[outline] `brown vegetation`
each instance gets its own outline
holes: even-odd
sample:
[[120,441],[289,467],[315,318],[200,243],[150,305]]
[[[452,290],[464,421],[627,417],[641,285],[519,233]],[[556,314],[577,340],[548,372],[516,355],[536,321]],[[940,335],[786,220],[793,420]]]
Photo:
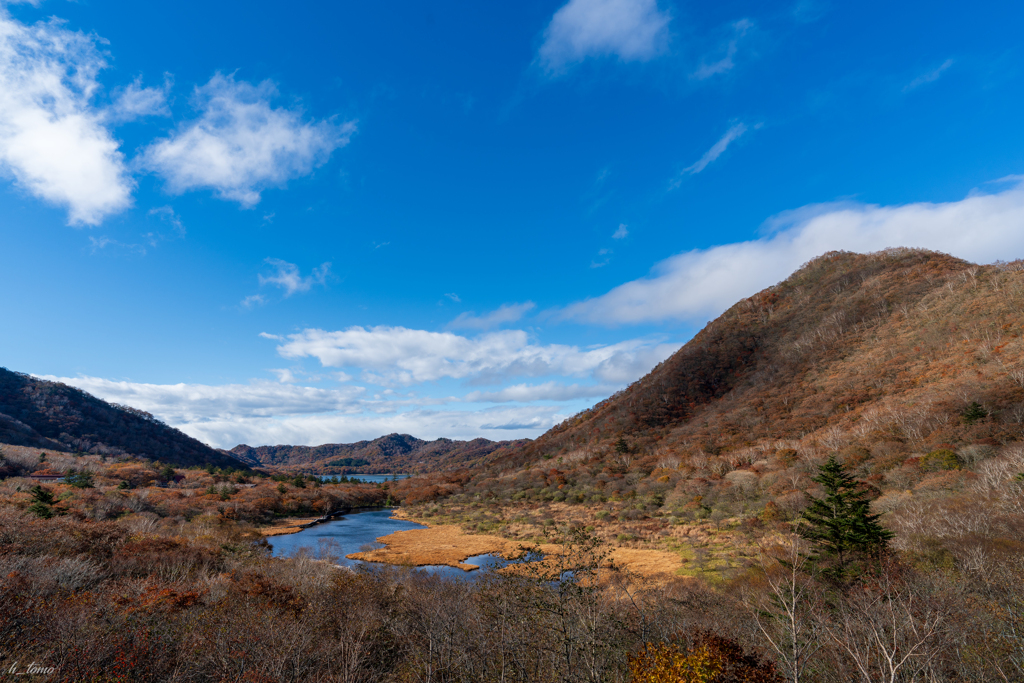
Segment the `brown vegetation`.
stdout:
[[[1007,681],[1024,681],[1024,326],[1024,271],[1019,263],[977,267],[940,254],[893,249],[874,255],[829,254],[808,264],[786,281],[738,304],[642,381],[519,449],[487,454],[470,469],[434,473],[383,487],[275,480],[244,472],[176,470],[126,458],[118,461],[6,448],[0,492],[0,651],[10,660],[44,662],[66,680],[439,681],[650,681]],[[399,498],[408,516],[436,528],[399,536],[375,555],[461,562],[473,554],[550,542],[547,561],[458,582],[381,564],[336,570],[329,548],[290,560],[271,560],[257,528],[281,517],[307,515]],[[813,477],[831,456],[844,466],[894,539],[836,574],[798,534],[808,502],[824,492]],[[71,468],[92,472],[93,488],[56,484],[34,491],[25,473]],[[684,575],[648,580],[638,562],[653,550],[676,557]]]
[[110,404],[76,388],[0,368],[0,443],[5,443],[111,456],[132,455],[182,466],[203,465],[209,464],[221,467],[245,467],[241,462],[165,424],[147,412],[126,406]]

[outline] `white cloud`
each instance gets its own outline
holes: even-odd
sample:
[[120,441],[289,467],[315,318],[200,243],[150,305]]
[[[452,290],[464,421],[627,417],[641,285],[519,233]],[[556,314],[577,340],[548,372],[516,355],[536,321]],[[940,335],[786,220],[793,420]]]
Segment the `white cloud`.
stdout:
[[634,380],[676,350],[680,345],[638,339],[582,350],[574,346],[532,344],[525,332],[518,330],[495,331],[471,339],[451,333],[381,326],[372,328],[354,327],[334,332],[310,329],[291,335],[277,349],[281,356],[290,359],[315,357],[326,367],[362,369],[363,380],[379,384],[405,385],[448,378],[492,381],[515,376],[591,376],[604,381],[621,382]]
[[217,74],[204,86],[195,89],[195,105],[202,112],[199,119],[184,125],[168,138],[155,142],[144,151],[140,164],[164,177],[171,192],[178,193],[207,187],[223,198],[237,201],[245,207],[252,207],[260,201],[260,192],[267,187],[281,186],[289,179],[304,176],[326,161],[334,150],[347,144],[356,127],[352,121],[339,125],[327,121],[305,122],[300,109],[272,108],[271,101],[278,92],[269,80],[256,86]]
[[171,78],[167,77],[162,88],[143,87],[141,76],[128,86],[122,89],[115,91],[113,104],[103,112],[106,120],[114,122],[130,121],[149,116],[170,116],[170,111],[167,106],[167,96],[172,84]]
[[[695,163],[687,167],[681,172],[680,176],[693,175],[701,172],[711,163],[721,156],[732,142],[747,132],[748,128],[743,122],[732,125],[721,138]],[[681,179],[678,178],[670,183],[670,187],[674,189],[681,184]]]
[[362,387],[345,387],[329,390],[263,381],[219,386],[192,384],[161,385],[108,380],[94,377],[64,377],[45,376],[41,378],[78,387],[108,401],[145,410],[190,435],[216,447],[230,448],[238,444],[299,444],[348,443],[396,432],[409,433],[424,439],[440,438],[470,439],[482,436],[496,440],[536,436],[567,417],[559,408],[550,406],[511,406],[474,410],[398,410],[404,403],[364,400]]
[[[238,444],[315,444],[359,441],[398,431],[429,439],[444,437],[459,439],[535,437],[568,416],[563,413],[577,401],[610,395],[670,355],[680,346],[644,339],[582,349],[568,346],[531,344],[523,331],[505,331],[471,339],[448,333],[381,327],[368,329],[355,328],[333,333],[310,330],[284,338],[264,333],[259,336],[279,341],[278,352],[286,357],[316,356],[324,366],[360,368],[365,382],[409,384],[447,378],[476,379],[518,375],[550,375],[588,377],[596,382],[568,384],[555,380],[506,386],[493,391],[473,391],[463,396],[424,396],[410,390],[368,392],[364,386],[339,385],[334,388],[302,386],[302,379],[328,380],[327,372],[314,377],[298,366],[271,369],[278,381],[254,380],[248,383],[217,386],[198,384],[153,384],[88,377],[42,377],[81,388],[105,400],[145,410],[190,435],[215,446],[228,448]],[[353,376],[339,370],[329,378],[348,383]],[[504,404],[519,403],[479,408],[477,404]]]
[[29,193],[45,201],[67,209],[69,223],[76,225],[97,225],[106,217],[130,206],[133,183],[127,172],[119,145],[105,125],[105,114],[90,104],[100,87],[95,76],[107,66],[92,37],[64,29],[59,20],[27,26],[15,21],[0,4],[0,167]]
[[491,392],[474,391],[466,395],[463,400],[467,402],[487,402],[491,403],[549,401],[567,401],[585,398],[604,397],[611,395],[621,387],[617,385],[582,385],[577,384],[565,385],[552,381],[537,385],[519,384],[510,386]]
[[379,415],[368,414],[354,415],[327,414],[295,416],[284,418],[250,418],[208,421],[177,425],[185,433],[218,447],[229,448],[240,443],[253,445],[270,444],[291,444],[318,445],[328,443],[347,443],[374,439],[389,433],[407,433],[426,440],[432,440],[441,437],[466,440],[482,437],[497,441],[518,438],[534,438],[570,416],[551,406],[508,406],[476,411],[452,410],[417,410]]
[[266,304],[266,299],[261,295],[258,294],[245,297],[240,303],[241,306],[247,309],[251,309]]
[[669,13],[659,10],[656,0],[571,0],[555,13],[545,32],[544,41],[539,50],[539,61],[550,73],[562,72],[567,66],[590,57],[615,55],[624,61],[647,61],[664,51],[668,42]]
[[926,84],[938,80],[947,69],[951,67],[954,63],[952,59],[947,59],[942,65],[916,78],[906,85],[903,89],[904,93]]
[[270,284],[278,286],[285,290],[286,298],[297,292],[308,292],[314,284],[324,285],[330,270],[331,263],[327,262],[318,267],[313,269],[311,275],[302,278],[297,265],[278,259],[268,258],[264,261],[275,268],[276,272],[267,276],[260,274],[259,279],[260,285]]
[[337,389],[324,389],[267,381],[254,381],[248,384],[233,384],[217,386],[184,383],[165,385],[110,380],[86,376],[74,378],[43,376],[47,380],[60,382],[77,387],[106,400],[148,411],[174,425],[230,419],[311,414],[332,411],[352,412],[363,409],[359,400],[365,390],[361,387],[348,386]]
[[629,233],[627,225],[623,223],[619,225],[616,231],[612,234],[612,239],[623,239],[628,236]]
[[732,38],[726,42],[724,49],[725,53],[723,57],[710,63],[705,61],[691,76],[696,79],[704,80],[731,70],[735,66],[734,59],[738,51],[739,40],[753,27],[753,23],[747,19],[742,19],[732,24]]
[[279,382],[283,383],[292,384],[298,381],[291,369],[270,369],[269,372],[273,373],[277,378]]
[[461,303],[461,300],[459,296],[455,293],[446,293],[444,296],[450,299],[454,302],[457,303]]
[[760,239],[687,252],[668,258],[655,266],[650,276],[620,285],[604,295],[568,306],[561,313],[561,318],[606,325],[633,324],[670,320],[699,320],[714,317],[739,300],[780,281],[809,260],[830,250],[869,252],[897,246],[929,248],[981,263],[1024,257],[1024,183],[995,194],[972,194],[961,201],[884,206],[847,203],[813,205],[778,215],[767,223],[772,232]]
[[[493,328],[504,324],[516,322],[536,306],[533,302],[528,301],[520,304],[504,304],[494,311],[477,317],[473,312],[462,313],[448,326],[453,329],[479,329],[484,330]],[[460,301],[456,297],[454,301]]]

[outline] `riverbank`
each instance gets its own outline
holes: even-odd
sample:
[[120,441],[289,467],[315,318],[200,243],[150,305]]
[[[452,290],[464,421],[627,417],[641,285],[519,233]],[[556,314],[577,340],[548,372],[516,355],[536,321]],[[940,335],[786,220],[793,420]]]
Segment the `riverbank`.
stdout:
[[285,518],[277,520],[270,525],[259,529],[259,533],[265,537],[270,537],[291,534],[298,532],[315,522],[318,518],[309,517],[307,518]]
[[284,535],[296,533],[312,526],[334,520],[349,514],[377,510],[388,509],[384,506],[366,506],[368,507],[347,508],[333,512],[323,516],[314,518],[309,517],[297,518],[292,517],[279,519],[267,526],[259,529],[260,534],[266,537]]

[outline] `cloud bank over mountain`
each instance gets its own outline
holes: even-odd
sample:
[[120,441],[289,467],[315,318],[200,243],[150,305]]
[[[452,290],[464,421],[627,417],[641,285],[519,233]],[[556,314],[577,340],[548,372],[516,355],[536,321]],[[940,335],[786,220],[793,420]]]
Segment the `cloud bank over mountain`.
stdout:
[[1024,186],[1019,179],[1009,179],[1010,188],[991,194],[975,193],[959,201],[940,203],[921,202],[897,206],[868,205],[852,202],[817,204],[779,214],[765,223],[766,235],[758,239],[685,252],[664,260],[654,266],[649,276],[621,284],[605,294],[567,306],[558,313],[560,319],[592,324],[613,326],[671,321],[699,321],[713,318],[735,302],[781,280],[808,260],[833,249],[867,253],[891,247],[920,247],[944,252],[982,264],[1024,254]]

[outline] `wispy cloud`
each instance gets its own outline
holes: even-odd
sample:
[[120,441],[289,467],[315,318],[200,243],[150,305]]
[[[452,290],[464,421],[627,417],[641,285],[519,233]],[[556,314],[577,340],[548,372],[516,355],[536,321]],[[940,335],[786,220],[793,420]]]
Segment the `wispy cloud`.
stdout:
[[871,252],[894,246],[921,247],[945,252],[979,263],[1024,257],[1024,183],[1017,183],[1012,187],[996,194],[972,194],[961,201],[884,206],[844,203],[813,205],[781,214],[768,222],[771,234],[761,239],[718,246],[679,254],[656,264],[650,276],[622,284],[602,296],[571,305],[561,312],[561,318],[606,325],[634,324],[673,320],[703,321],[716,316],[737,301],[783,279],[809,259],[831,250]]
[[308,292],[314,284],[324,285],[330,271],[331,264],[327,261],[318,267],[313,269],[309,276],[302,277],[298,265],[274,258],[268,258],[264,261],[275,268],[275,272],[270,275],[258,275],[260,285],[272,284],[285,290],[286,298],[297,292]]
[[928,83],[938,80],[943,74],[947,70],[955,63],[952,59],[948,59],[938,67],[926,73],[921,75],[914,79],[903,88],[903,92],[908,92]]
[[622,223],[618,227],[616,231],[612,235],[612,239],[618,240],[623,239],[628,236],[629,233],[627,224]]
[[105,120],[113,122],[121,122],[130,121],[149,116],[170,116],[170,111],[167,105],[167,97],[173,83],[170,76],[166,74],[164,84],[161,88],[143,87],[141,77],[136,78],[129,86],[115,90],[113,94],[113,103],[104,112]]
[[455,293],[446,293],[444,296],[448,298],[452,301],[456,303],[460,303],[461,301],[460,297]]
[[317,358],[324,367],[359,369],[364,381],[385,385],[408,385],[447,378],[462,379],[482,377],[495,383],[509,377],[576,376],[590,376],[606,382],[631,381],[675,351],[679,345],[647,339],[638,339],[582,350],[575,346],[534,344],[523,330],[509,330],[489,333],[471,338],[448,332],[435,332],[398,327],[379,326],[370,328],[352,327],[338,331],[310,329],[291,335],[277,347],[278,354],[287,359]]
[[[68,377],[45,376],[41,378],[78,387],[106,400],[145,410],[190,435],[216,447],[230,448],[238,444],[305,444],[312,445],[373,439],[391,432],[409,433],[425,439],[447,438],[472,439],[482,436],[494,439],[534,437],[568,417],[560,407],[547,405],[505,405],[467,411],[463,399],[450,399],[460,404],[457,409],[406,409],[411,402],[402,397],[394,401],[366,397],[365,388],[354,386],[326,389],[302,386],[287,382],[265,381],[226,385],[178,384],[166,385],[110,380],[90,376]],[[443,406],[448,401],[425,401]],[[559,392],[553,388],[546,391],[553,395]]]
[[[473,312],[462,313],[447,326],[452,329],[476,329],[485,330],[516,322],[536,306],[532,301],[516,304],[504,304],[494,311],[478,316]],[[459,301],[456,297],[455,301]]]
[[679,177],[670,182],[670,189],[675,189],[681,185],[683,177],[700,173],[710,164],[716,160],[724,153],[731,143],[743,135],[749,130],[746,124],[741,122],[733,125],[726,132],[698,161],[682,170]]
[[262,295],[256,294],[245,297],[240,303],[241,306],[246,309],[252,309],[256,307],[264,305],[266,303],[266,299]]
[[144,256],[147,252],[143,245],[131,243],[126,243],[104,236],[99,237],[89,236],[89,240],[91,247],[91,253],[93,254],[108,247],[114,247]]
[[334,389],[324,389],[264,380],[257,380],[247,384],[209,385],[183,383],[167,385],[114,381],[94,377],[60,378],[47,376],[43,379],[62,382],[78,387],[103,398],[149,411],[175,424],[233,418],[298,415],[334,411],[351,411],[359,409],[358,401],[366,390],[361,387],[347,386]]
[[590,265],[591,268],[599,268],[608,264],[611,260],[610,256],[612,253],[611,249],[604,248],[599,250],[597,259],[593,260]]
[[466,402],[488,402],[492,403],[548,401],[567,401],[585,398],[604,397],[611,395],[621,387],[617,385],[600,384],[596,385],[582,385],[576,384],[566,385],[553,381],[536,385],[520,384],[505,387],[497,391],[486,392],[480,391],[473,391],[462,398]]
[[170,225],[179,236],[185,236],[186,230],[180,217],[171,206],[162,206],[149,210],[148,215],[158,217]]
[[271,107],[271,101],[277,94],[276,86],[268,80],[257,85],[235,81],[233,77],[217,74],[204,86],[195,89],[194,101],[201,117],[180,127],[174,134],[149,146],[141,156],[141,165],[165,178],[169,190],[175,193],[204,188],[212,189],[221,198],[237,201],[244,207],[252,207],[260,201],[260,192],[267,187],[282,186],[287,180],[306,175],[326,161],[334,150],[347,144],[357,128],[355,122],[351,121],[338,125],[328,121],[305,122],[301,110]]
[[65,29],[58,19],[27,26],[13,19],[4,6],[0,5],[0,166],[12,176],[20,187],[35,197],[67,209],[69,223],[73,225],[98,225],[106,216],[122,211],[131,205],[134,182],[130,177],[117,141],[107,127],[107,118],[102,110],[94,106],[93,97],[100,88],[96,75],[107,65],[96,46],[96,38]]
[[701,65],[691,76],[698,80],[704,80],[729,71],[735,67],[734,59],[738,51],[739,42],[755,24],[746,18],[733,23],[731,27],[732,37],[723,45],[724,55],[720,58],[711,62],[703,61]]
[[615,56],[624,61],[648,61],[662,52],[667,48],[670,14],[659,9],[656,0],[571,0],[555,13],[544,34],[544,41],[539,50],[538,57],[541,64],[550,74],[562,73],[568,66],[590,57]]

